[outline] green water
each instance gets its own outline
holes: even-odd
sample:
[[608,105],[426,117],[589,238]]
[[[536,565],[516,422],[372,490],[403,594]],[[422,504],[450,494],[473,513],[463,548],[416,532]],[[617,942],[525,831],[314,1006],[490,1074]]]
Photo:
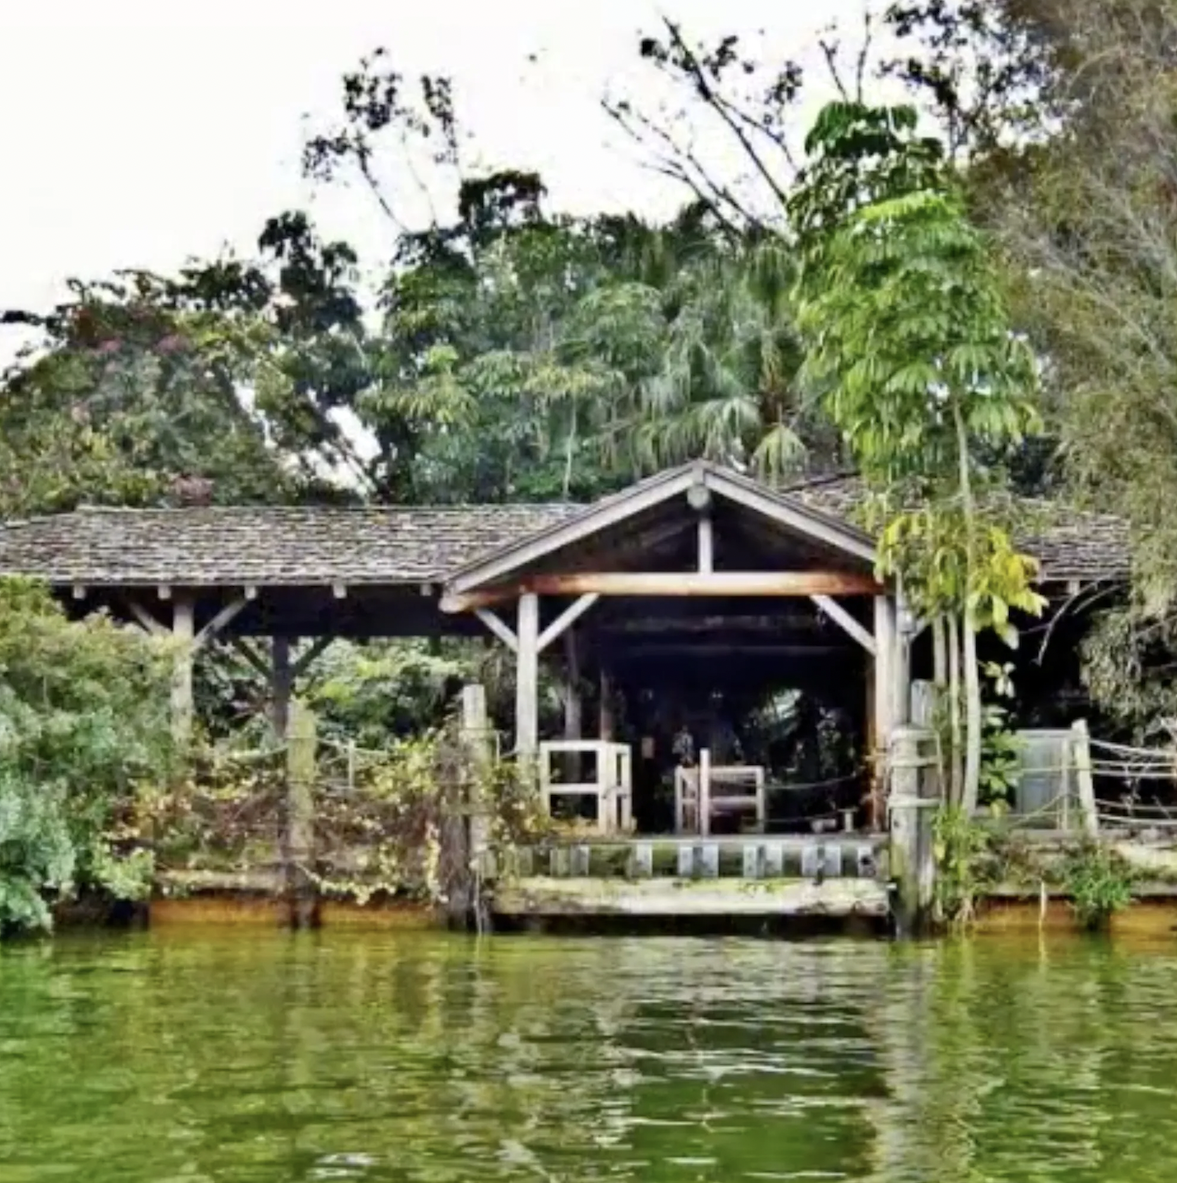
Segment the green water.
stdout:
[[83,1179],[90,1183],[288,1183],[299,1180],[640,1180],[650,1182],[699,1180],[1058,1181],[1124,1183],[1177,1179],[1177,942],[1130,950],[1100,943],[982,940],[966,945],[907,947],[843,940],[796,944],[742,939],[498,938],[482,942],[432,935],[284,934],[202,930],[60,940],[0,952],[0,1183]]

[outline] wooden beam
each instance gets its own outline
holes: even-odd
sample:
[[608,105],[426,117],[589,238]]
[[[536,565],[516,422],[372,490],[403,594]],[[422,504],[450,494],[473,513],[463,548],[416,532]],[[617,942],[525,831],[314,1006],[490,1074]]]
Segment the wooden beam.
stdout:
[[291,667],[293,677],[297,678],[302,676],[308,669],[330,646],[337,638],[333,636],[322,636],[315,639],[309,648],[296,660],[292,662]]
[[[524,592],[518,600],[517,641],[516,711],[516,756],[526,763],[533,760],[538,752],[538,667],[539,605],[538,596],[532,592]],[[529,775],[531,770],[525,767],[524,774]]]
[[698,559],[698,571],[703,574],[711,574],[714,569],[714,537],[713,520],[708,514],[704,513],[699,516],[697,527]]
[[244,588],[244,596],[246,600],[251,601],[256,600],[258,596],[258,588],[254,585],[246,585]]
[[172,597],[172,589],[170,585],[164,584],[159,585],[157,590],[158,598],[162,601],[169,601]]
[[874,637],[852,614],[830,596],[822,594],[816,594],[810,597],[820,610],[873,655],[878,654]]
[[698,480],[694,468],[683,468],[662,474],[574,515],[571,519],[526,539],[518,545],[472,565],[457,574],[453,582],[454,591],[459,593],[504,577],[555,551],[617,525],[685,491]]
[[226,605],[197,633],[194,639],[194,645],[196,649],[200,649],[238,616],[248,603],[246,597],[242,596]]
[[127,606],[130,612],[140,626],[149,634],[155,636],[164,636],[169,635],[170,630],[138,603],[134,601],[128,601]]
[[444,612],[459,612],[492,605],[527,593],[539,595],[581,595],[591,593],[608,596],[707,597],[807,597],[815,595],[879,595],[883,588],[871,575],[845,572],[760,572],[651,573],[595,572],[533,575],[514,583],[466,593],[447,593],[440,602]]
[[76,600],[84,600],[88,594],[88,588],[83,584],[74,584],[72,587],[72,597]]
[[811,657],[827,659],[853,652],[844,645],[816,645],[800,643],[750,641],[741,643],[719,641],[703,642],[685,640],[681,642],[639,642],[608,650],[612,661],[618,664],[650,658],[696,658],[716,660],[731,656],[746,660],[758,657]]
[[518,653],[518,645],[516,635],[499,616],[489,609],[475,608],[474,614],[487,628],[493,634],[500,640],[513,652]]
[[804,538],[824,544],[837,551],[854,555],[873,564],[876,558],[875,546],[867,535],[847,523],[792,499],[786,500],[779,494],[759,485],[754,481],[723,471],[706,471],[704,479],[707,486],[729,500],[753,510]]
[[229,645],[257,672],[267,679],[270,677],[270,667],[258,652],[245,638],[237,637],[226,638]]
[[541,652],[553,641],[559,637],[600,599],[600,593],[588,593],[582,595],[539,634],[537,641],[537,652]]

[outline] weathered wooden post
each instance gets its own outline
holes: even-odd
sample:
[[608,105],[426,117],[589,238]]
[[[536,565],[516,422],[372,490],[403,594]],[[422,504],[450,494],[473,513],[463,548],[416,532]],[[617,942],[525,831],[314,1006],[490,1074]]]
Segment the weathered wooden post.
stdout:
[[285,867],[285,883],[291,927],[297,929],[314,927],[318,921],[318,898],[313,872],[314,848],[314,787],[316,776],[317,732],[315,715],[305,704],[295,698],[290,704],[287,736]]
[[1090,838],[1098,838],[1099,832],[1098,810],[1096,805],[1090,748],[1090,737],[1086,719],[1079,719],[1072,726],[1073,738],[1072,742],[1073,756],[1077,782],[1076,786],[1079,806],[1081,813],[1081,822],[1085,835]]
[[490,814],[493,804],[490,792],[493,763],[485,687],[480,684],[468,684],[462,688],[460,733],[468,784],[465,800],[467,815],[467,856],[466,877],[473,880],[473,890],[467,892],[461,906],[467,917],[472,910],[481,929],[481,902],[479,889],[482,877],[488,868],[490,843]]
[[538,751],[538,655],[539,609],[538,597],[534,593],[524,592],[519,596],[517,624],[516,727],[516,756],[522,774],[534,779],[536,758]]
[[893,730],[890,763],[891,784],[889,800],[890,830],[889,856],[893,895],[893,912],[898,936],[905,937],[916,935],[928,925],[934,900],[936,871],[933,832],[934,813],[939,803],[932,750],[935,736],[925,728],[901,727]]
[[173,738],[177,751],[186,756],[191,745],[194,716],[194,695],[193,676],[196,645],[195,606],[191,595],[173,594],[172,634],[176,644],[171,686],[171,713]]

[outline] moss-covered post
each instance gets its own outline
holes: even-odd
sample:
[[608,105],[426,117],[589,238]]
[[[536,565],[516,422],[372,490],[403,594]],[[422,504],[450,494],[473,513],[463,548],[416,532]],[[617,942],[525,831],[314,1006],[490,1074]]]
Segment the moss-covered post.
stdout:
[[461,737],[466,782],[465,803],[468,821],[466,829],[464,880],[469,887],[460,903],[463,923],[473,912],[479,928],[483,927],[482,904],[479,887],[488,866],[490,842],[490,814],[493,804],[490,793],[493,770],[493,756],[485,687],[480,684],[468,684],[461,689]]
[[890,834],[889,854],[893,899],[892,905],[897,934],[903,938],[917,935],[929,926],[934,901],[936,870],[933,831],[934,812],[939,802],[934,774],[933,733],[921,728],[901,727],[893,730],[890,763],[890,794],[889,798]]
[[317,730],[315,715],[305,704],[296,699],[290,702],[287,736],[285,867],[285,882],[291,926],[296,929],[314,927],[318,921],[318,897],[313,873],[314,857],[314,787],[316,771]]

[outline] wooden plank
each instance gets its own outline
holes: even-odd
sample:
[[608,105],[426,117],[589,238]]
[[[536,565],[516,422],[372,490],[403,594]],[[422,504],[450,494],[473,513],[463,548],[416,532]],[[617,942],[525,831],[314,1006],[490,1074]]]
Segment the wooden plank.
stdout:
[[579,844],[571,849],[571,874],[580,878],[588,875],[590,871],[591,850],[587,844]]
[[637,842],[632,848],[631,852],[630,873],[633,878],[649,878],[653,872],[653,845],[648,842]]
[[484,625],[493,634],[507,646],[514,653],[518,653],[518,644],[516,634],[502,620],[499,616],[489,609],[481,608],[474,608],[474,614]]
[[550,595],[582,595],[592,593],[605,596],[710,597],[811,597],[815,595],[879,595],[882,587],[872,575],[840,571],[776,572],[770,571],[726,572],[582,572],[535,574],[517,581],[466,593],[448,592],[442,597],[441,609],[449,613],[467,611],[500,603],[521,594]]
[[538,647],[539,601],[535,593],[527,592],[519,596],[517,628],[516,725],[516,755],[525,760],[534,759],[538,749],[539,736],[538,699]]
[[877,653],[875,638],[855,617],[833,598],[824,594],[815,594],[810,597],[820,610],[838,625],[872,655]]
[[849,878],[828,879],[820,884],[799,880],[751,881],[739,878],[702,879],[686,883],[687,875],[676,878],[657,877],[628,880],[591,877],[575,879],[529,878],[505,881],[496,888],[492,906],[495,913],[504,916],[548,915],[717,916],[744,915],[778,916],[799,915],[885,917],[888,907],[887,886],[872,880]]
[[537,651],[541,652],[553,641],[559,637],[600,599],[600,594],[591,592],[581,596],[540,633],[537,640]]
[[778,878],[782,876],[784,868],[785,843],[778,841],[773,841],[765,844],[763,851],[763,873],[766,878]]
[[714,879],[719,877],[719,847],[716,843],[706,842],[700,848],[701,874],[703,878]]

